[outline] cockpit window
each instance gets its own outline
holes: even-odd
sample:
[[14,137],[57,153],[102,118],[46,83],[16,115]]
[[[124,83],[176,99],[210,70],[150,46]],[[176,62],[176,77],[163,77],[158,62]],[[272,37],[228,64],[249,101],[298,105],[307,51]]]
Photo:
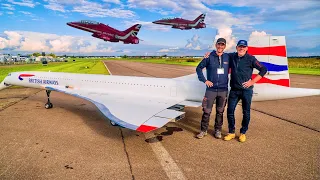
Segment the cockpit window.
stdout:
[[11,73],[9,73],[8,76],[11,76]]
[[93,24],[98,25],[99,23],[99,22],[88,20],[81,20],[80,23],[85,24]]

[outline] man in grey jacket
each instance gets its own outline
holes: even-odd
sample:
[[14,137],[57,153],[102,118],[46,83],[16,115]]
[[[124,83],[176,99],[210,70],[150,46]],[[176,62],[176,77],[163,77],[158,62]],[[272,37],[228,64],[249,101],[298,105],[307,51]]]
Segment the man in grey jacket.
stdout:
[[[227,98],[228,90],[228,86],[229,78],[228,80],[229,64],[229,56],[223,52],[226,46],[226,40],[223,38],[219,38],[216,43],[216,51],[211,52],[208,58],[204,58],[199,64],[196,69],[197,74],[199,80],[205,83],[207,87],[205,95],[202,104],[203,109],[203,113],[201,123],[201,131],[196,137],[200,139],[207,135],[207,131],[208,129],[210,116],[214,102],[216,101],[216,113],[214,129],[214,136],[219,139],[221,138],[221,131],[223,123],[223,114],[225,107]],[[204,77],[202,69],[206,68],[207,78]]]

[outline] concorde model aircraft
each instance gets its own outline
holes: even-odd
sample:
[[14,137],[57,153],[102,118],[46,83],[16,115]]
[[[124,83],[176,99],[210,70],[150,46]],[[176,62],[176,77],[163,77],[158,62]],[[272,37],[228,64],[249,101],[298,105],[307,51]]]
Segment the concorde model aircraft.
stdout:
[[[172,120],[179,120],[183,118],[185,113],[182,111],[185,106],[200,107],[206,88],[204,83],[199,81],[196,74],[171,79],[165,78],[137,77],[128,76],[98,75],[66,73],[48,72],[12,72],[0,83],[0,90],[11,85],[45,89],[48,99],[45,108],[49,109],[53,107],[50,101],[50,95],[51,91],[56,91],[72,95],[89,101],[96,105],[99,110],[108,118],[113,125],[117,124],[123,127],[142,132],[148,132],[160,128]],[[253,101],[260,101],[284,99],[316,95],[320,95],[320,89],[291,88],[288,70],[288,64],[285,43],[285,38],[280,36],[269,36],[267,37],[259,37],[249,42],[249,52],[257,57],[268,69],[268,74],[255,84],[254,90]],[[258,72],[254,71],[255,75]]]
[[166,25],[172,26],[172,28],[184,30],[188,30],[193,28],[198,29],[202,28],[206,28],[206,23],[205,25],[204,20],[206,15],[204,14],[202,14],[199,16],[194,20],[192,20],[192,21],[180,18],[166,18],[152,22],[155,24]]
[[92,36],[96,38],[103,39],[101,40],[112,42],[116,42],[123,41],[124,44],[139,44],[139,39],[137,36],[140,29],[142,25],[140,24],[136,24],[124,31],[120,31],[102,23],[96,22],[97,21],[81,20],[83,21],[75,22],[70,22],[66,24],[68,25],[75,28],[93,33]]

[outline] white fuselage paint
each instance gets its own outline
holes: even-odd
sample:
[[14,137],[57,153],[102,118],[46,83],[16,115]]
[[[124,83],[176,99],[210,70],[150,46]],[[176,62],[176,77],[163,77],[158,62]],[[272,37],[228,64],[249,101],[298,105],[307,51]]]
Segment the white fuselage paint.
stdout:
[[[104,75],[82,74],[67,73],[45,72],[13,72],[9,77],[8,75],[0,85],[0,90],[6,87],[3,83],[7,84],[35,88],[44,88],[47,86],[65,88],[67,89],[72,88],[76,90],[86,91],[92,93],[102,94],[109,93],[139,95],[149,97],[164,98],[183,99],[185,100],[201,102],[205,93],[206,85],[198,80],[196,75],[191,75],[187,78],[176,78],[172,79],[164,78],[156,78],[144,77]],[[315,89],[293,88],[269,84],[256,84],[254,90],[253,101],[259,101],[283,99],[316,95],[320,95],[320,89]],[[23,80],[18,79],[20,74],[31,74],[35,76],[31,77],[22,77]]]

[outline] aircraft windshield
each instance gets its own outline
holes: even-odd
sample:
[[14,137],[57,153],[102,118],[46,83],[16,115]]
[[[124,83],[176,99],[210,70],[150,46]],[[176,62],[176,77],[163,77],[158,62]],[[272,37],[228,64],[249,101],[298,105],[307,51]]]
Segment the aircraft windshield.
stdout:
[[93,24],[98,25],[99,23],[99,22],[87,20],[83,20],[81,21],[80,22],[80,23],[85,24]]

